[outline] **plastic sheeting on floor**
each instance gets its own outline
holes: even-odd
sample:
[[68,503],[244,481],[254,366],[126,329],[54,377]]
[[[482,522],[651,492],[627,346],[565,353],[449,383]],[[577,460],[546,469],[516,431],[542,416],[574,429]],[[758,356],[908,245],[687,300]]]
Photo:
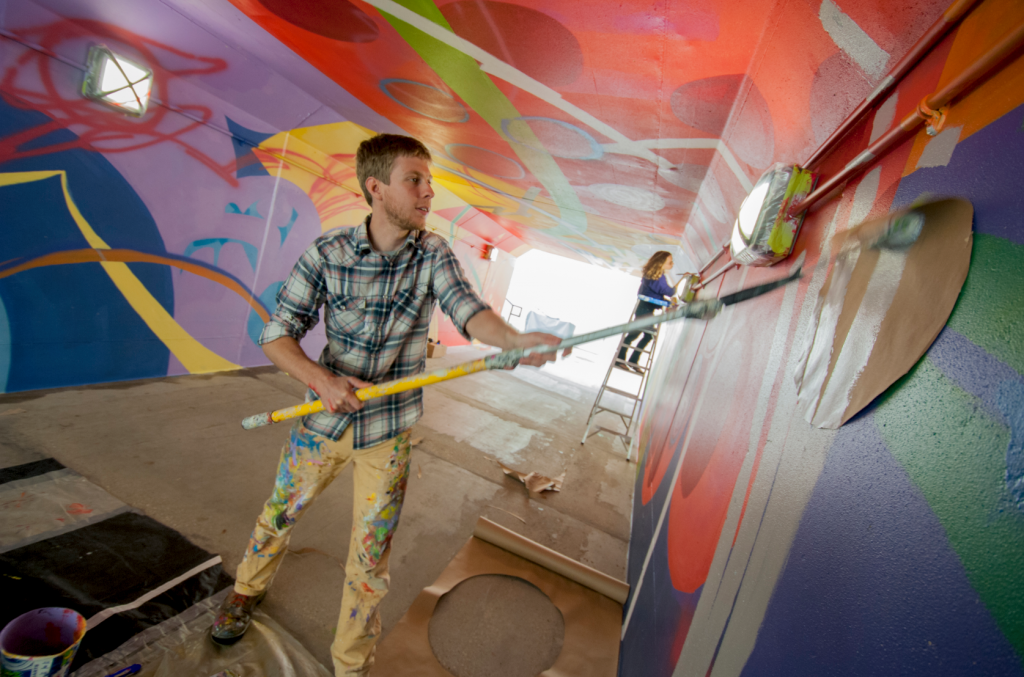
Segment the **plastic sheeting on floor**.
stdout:
[[318,663],[306,649],[266,614],[257,608],[251,628],[238,643],[229,647],[219,647],[210,641],[208,634],[220,603],[230,590],[225,590],[173,618],[138,635],[117,650],[89,663],[73,673],[72,677],[104,677],[130,665],[139,664],[143,667],[137,677],[211,677],[222,674],[233,674],[239,677],[330,677],[331,673]]

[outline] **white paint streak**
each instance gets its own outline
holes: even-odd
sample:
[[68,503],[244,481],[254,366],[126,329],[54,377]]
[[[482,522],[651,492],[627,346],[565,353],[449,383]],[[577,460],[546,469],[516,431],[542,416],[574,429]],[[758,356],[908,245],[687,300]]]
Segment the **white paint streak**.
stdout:
[[728,619],[726,609],[730,609],[736,590],[720,589],[732,548],[733,539],[738,525],[762,432],[767,421],[770,394],[777,380],[787,349],[787,340],[799,285],[788,285],[779,311],[751,425],[747,452],[735,483],[726,520],[721,531],[714,558],[685,644],[672,677],[704,677],[714,657],[714,649]]
[[258,255],[257,264],[255,268],[251,290],[251,294],[258,297],[259,294],[257,285],[261,266],[264,259],[268,237],[275,208],[283,169],[286,163],[287,153],[288,144],[290,137],[290,132],[286,132],[282,148],[281,155],[278,159],[278,167],[264,231]]
[[875,78],[882,76],[890,55],[876,44],[872,38],[831,0],[823,0],[819,10],[819,18],[823,27],[838,47],[859,65],[864,72]]
[[[819,321],[824,299],[820,292],[824,285],[830,261],[831,249],[831,238],[834,234],[840,210],[837,208],[829,225],[821,254],[814,269],[802,311],[806,315],[809,301],[814,300],[813,309],[806,320],[803,333],[804,339],[801,349],[792,353],[797,356],[796,362],[798,366],[794,374],[794,383],[799,394],[805,377],[807,363],[814,345],[814,341]],[[798,330],[797,337],[802,334]]]
[[897,292],[906,261],[906,252],[882,249],[866,291],[824,392],[812,423],[818,427],[837,428],[841,426],[853,389],[867,365],[883,321]]
[[519,453],[530,444],[533,436],[547,437],[537,431],[500,418],[434,391],[430,397],[431,401],[419,423],[437,432],[448,435],[458,442],[464,442],[496,459],[508,464],[517,462]]
[[109,618],[117,614],[139,608],[144,604],[174,587],[180,583],[216,565],[221,564],[222,560],[220,556],[215,557],[193,568],[181,575],[149,591],[132,602],[118,606],[105,608],[88,619],[87,624],[89,630],[93,630],[100,624]]
[[[841,251],[837,257],[828,291],[824,298],[819,297],[805,338],[804,347],[800,352],[800,365],[796,371],[794,381],[797,391],[797,405],[808,422],[813,421],[828,375],[828,368],[832,358],[836,327],[844,305],[847,288],[861,252],[859,246]],[[849,223],[858,224],[869,214],[877,196],[880,180],[881,168],[877,167],[862,178],[858,185],[852,202]]]
[[[722,613],[731,613],[711,675],[715,677],[739,677],[753,649],[771,597],[786,562],[804,511],[823,468],[826,456],[836,431],[815,429],[805,424],[795,416],[782,414],[774,419],[745,517],[729,568],[729,575],[735,577],[738,588],[732,598],[736,601],[728,612],[723,608]],[[793,390],[785,380],[779,401],[792,402]]]
[[804,417],[810,423],[814,417],[828,373],[828,369],[831,359],[836,328],[842,311],[848,285],[860,254],[859,247],[840,253],[834,266],[828,291],[820,303],[820,316],[815,326],[812,346],[803,369],[802,385],[797,397],[797,407],[805,412]]
[[[788,379],[783,379],[778,397],[779,405],[772,419],[758,474],[755,478],[744,519],[729,559],[711,616],[727,619],[716,627],[725,627],[724,635],[711,633],[712,651],[721,641],[712,677],[739,677],[752,651],[769,602],[787,558],[805,507],[823,467],[825,456],[835,435],[834,431],[816,430],[800,421],[798,411],[785,405],[796,399],[796,389]],[[831,255],[831,244],[836,228],[839,212],[838,208],[823,239],[822,250],[797,320],[796,335],[806,334],[809,325],[817,315],[815,303],[825,282]],[[790,351],[785,370],[792,371],[800,360],[800,356]]]
[[881,167],[877,167],[863,176],[856,189],[848,223],[850,227],[858,225],[866,219],[876,199],[880,185]]
[[628,185],[603,183],[590,185],[586,190],[595,197],[604,201],[637,211],[650,212],[657,212],[665,207],[665,202],[660,196],[648,190]]
[[962,127],[952,127],[944,130],[928,142],[917,163],[916,168],[945,167],[951,160],[962,131]]
[[898,91],[892,94],[882,105],[877,108],[873,120],[872,129],[868,145],[872,144],[886,132],[889,130],[895,117],[896,108],[898,101]]

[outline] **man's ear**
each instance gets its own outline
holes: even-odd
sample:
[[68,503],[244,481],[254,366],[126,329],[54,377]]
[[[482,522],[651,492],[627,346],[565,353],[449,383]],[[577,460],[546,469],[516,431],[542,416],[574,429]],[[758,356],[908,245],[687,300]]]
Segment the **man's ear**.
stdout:
[[376,178],[372,176],[368,176],[365,182],[365,187],[375,201],[382,199],[381,187],[383,184]]

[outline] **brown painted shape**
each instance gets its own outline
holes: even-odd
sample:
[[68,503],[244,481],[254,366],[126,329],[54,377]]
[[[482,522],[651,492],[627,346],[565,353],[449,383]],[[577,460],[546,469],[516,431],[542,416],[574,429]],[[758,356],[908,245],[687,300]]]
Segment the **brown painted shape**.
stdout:
[[973,237],[972,232],[973,208],[970,202],[960,199],[948,199],[917,207],[925,216],[925,224],[917,241],[911,246],[897,292],[883,321],[867,364],[851,393],[850,401],[843,415],[843,424],[910,370],[926,352],[946,323],[958,298],[969,269]]

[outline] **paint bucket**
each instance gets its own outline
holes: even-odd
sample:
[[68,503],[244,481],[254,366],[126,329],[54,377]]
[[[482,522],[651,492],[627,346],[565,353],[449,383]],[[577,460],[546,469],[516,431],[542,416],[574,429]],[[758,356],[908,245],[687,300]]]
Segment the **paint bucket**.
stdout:
[[65,677],[69,673],[71,662],[86,631],[87,621],[74,610],[56,607],[49,607],[30,611],[10,621],[0,634],[0,657],[2,677]]

